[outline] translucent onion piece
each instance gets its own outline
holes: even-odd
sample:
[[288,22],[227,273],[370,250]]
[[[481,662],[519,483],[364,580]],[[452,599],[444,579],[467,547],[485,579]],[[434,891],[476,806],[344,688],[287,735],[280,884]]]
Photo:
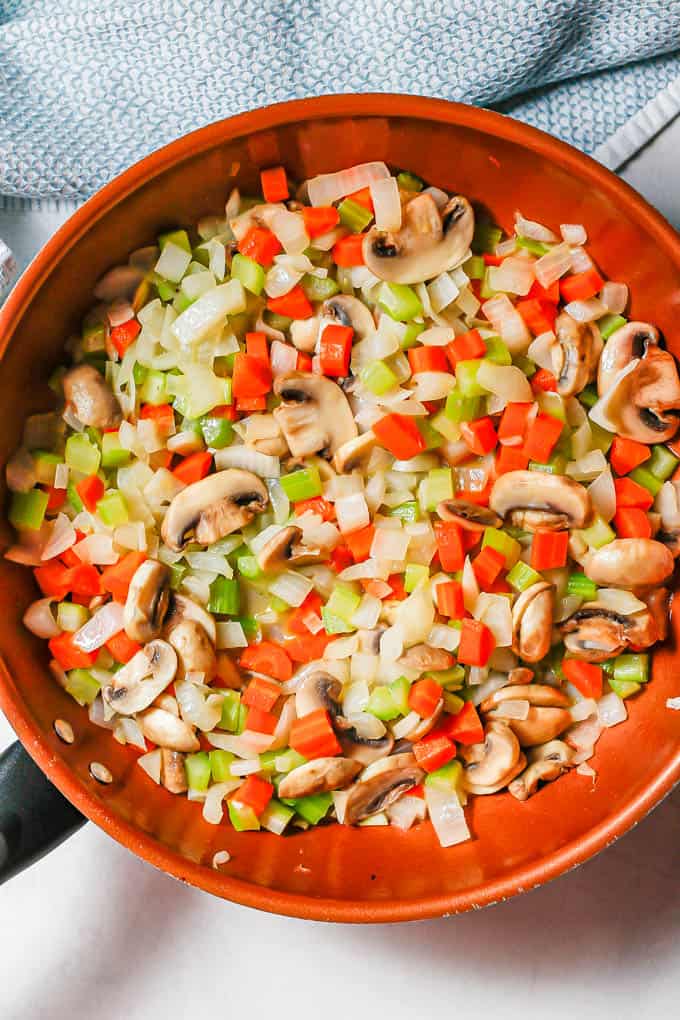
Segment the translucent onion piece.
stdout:
[[217,633],[217,639],[216,646],[218,649],[239,648],[247,647],[248,643],[242,625],[237,621],[220,621],[216,623]]
[[404,643],[404,635],[400,626],[395,624],[384,631],[380,638],[380,657],[387,660],[395,660],[401,657],[403,653]]
[[506,402],[533,402],[533,393],[529,382],[523,371],[515,366],[502,366],[483,359],[478,371],[477,380],[480,386],[492,393],[500,397]]
[[384,162],[370,162],[356,165],[350,168],[338,172],[319,175],[307,181],[307,188],[310,204],[314,206],[321,206],[330,205],[342,198],[368,186],[374,181],[391,177],[390,173]]
[[[622,589],[616,589],[600,588],[597,593],[596,600],[597,604],[622,615],[630,615],[645,610],[646,604],[637,598],[632,592]],[[634,583],[634,578],[631,578],[631,583]]]
[[567,464],[566,470],[566,474],[578,481],[591,481],[599,477],[602,473],[606,471],[608,465],[602,450],[596,449],[590,451],[577,461],[572,461]]
[[444,346],[455,339],[455,331],[449,327],[435,326],[423,331],[418,337],[418,342],[426,346]]
[[534,281],[533,264],[524,258],[510,256],[505,258],[501,265],[489,267],[489,285],[492,289],[522,296],[528,293]]
[[358,628],[371,629],[377,625],[382,609],[382,604],[380,599],[370,594],[364,594],[358,608],[352,616],[352,625]]
[[588,490],[593,508],[602,518],[608,522],[612,520],[616,512],[616,492],[610,467],[607,465],[606,469],[588,486]]
[[418,821],[422,821],[426,815],[426,805],[424,799],[414,796],[404,795],[387,808],[386,812],[391,824],[404,831],[408,830]]
[[116,563],[120,557],[114,549],[112,536],[105,534],[93,534],[87,536],[79,542],[72,549],[82,562],[99,565],[111,565]]
[[549,287],[571,269],[572,258],[569,244],[561,243],[537,260],[534,264],[534,274],[539,283],[545,288]]
[[[48,560],[60,555],[68,549],[74,546],[76,539],[76,532],[71,522],[65,514],[60,513],[55,520],[52,526],[50,536],[43,549],[41,555],[41,560]],[[107,562],[116,562],[117,556],[112,560]]]
[[667,699],[666,703],[666,707],[672,710],[680,710],[680,697],[675,697]]
[[607,390],[597,402],[589,411],[589,416],[591,420],[608,431],[617,432],[616,415],[616,409],[619,405],[628,384],[625,381],[627,375],[634,371],[639,364],[639,359],[634,358],[618,372]]
[[494,713],[495,716],[512,719],[525,720],[529,713],[530,706],[528,700],[518,699],[509,699],[500,703]]
[[366,527],[370,522],[370,516],[364,493],[360,492],[338,498],[335,503],[335,508],[339,529],[342,534],[348,534]]
[[52,597],[46,597],[35,601],[29,605],[23,616],[22,621],[24,625],[30,632],[43,639],[49,639],[61,633],[51,609],[52,603],[58,601]]
[[452,652],[456,650],[460,642],[460,631],[445,624],[434,624],[430,631],[427,640],[427,644],[434,648],[440,648]]
[[566,305],[564,310],[574,319],[579,322],[592,322],[602,317],[607,312],[607,308],[599,298],[595,297],[585,300],[576,300],[571,302]]
[[588,252],[580,246],[570,247],[571,265],[571,269],[573,273],[579,273],[587,271],[594,268],[594,264]]
[[208,824],[218,825],[222,820],[224,813],[223,800],[230,793],[237,789],[241,784],[239,780],[216,783],[209,787],[205,797],[202,812],[203,818]]
[[220,470],[227,468],[239,468],[253,473],[263,478],[278,478],[280,474],[280,463],[278,457],[267,455],[243,446],[231,446],[217,451],[215,455],[215,466]]
[[580,224],[560,224],[560,231],[563,241],[572,246],[576,245],[579,246],[584,245],[587,241],[587,233],[584,226]]
[[627,719],[628,715],[624,700],[619,697],[616,693],[610,692],[598,700],[598,715],[599,721],[604,728],[609,728],[623,722]]
[[287,264],[274,264],[267,274],[265,282],[265,291],[268,297],[275,298],[282,296],[290,292],[301,280],[304,273],[296,270]]
[[523,353],[528,347],[531,341],[531,336],[522,318],[510,301],[507,294],[500,294],[483,303],[482,310],[491,323],[494,329],[498,331],[511,353]]
[[459,288],[448,273],[444,272],[434,279],[431,283],[427,285],[428,293],[433,310],[438,313],[455,301],[459,293]]
[[284,702],[274,731],[270,745],[270,749],[274,750],[287,747],[291,728],[296,716],[295,701],[295,697],[288,697]]
[[469,556],[466,556],[463,569],[462,578],[462,587],[465,609],[469,612],[473,612],[478,598],[480,594],[480,590]]
[[300,606],[312,589],[314,584],[306,577],[293,571],[286,571],[270,582],[268,588],[271,593],[286,602],[289,606],[296,607]]
[[476,599],[473,614],[476,618],[485,624],[491,631],[498,647],[509,647],[512,643],[513,630],[511,610],[509,600],[504,595],[497,595],[485,592],[481,592]]
[[670,481],[666,481],[661,488],[655,499],[655,510],[660,513],[664,528],[668,530],[672,530],[680,526],[680,504],[677,484]]
[[11,456],[6,465],[6,479],[8,488],[14,492],[28,492],[37,484],[37,477],[33,458],[27,448],[21,447]]
[[547,227],[535,221],[529,220],[522,216],[521,212],[516,211],[514,217],[515,227],[515,231],[518,236],[525,237],[541,242],[548,243],[556,242],[558,239],[554,233]]
[[137,763],[152,780],[156,784],[160,786],[162,757],[162,753],[160,747],[156,749],[140,756],[137,759]]
[[425,785],[425,797],[429,816],[441,846],[446,848],[470,839],[470,834],[466,821],[464,811],[460,804],[456,793]]
[[382,528],[376,528],[370,551],[370,556],[378,560],[387,561],[404,561],[408,549],[410,538],[402,529],[396,530]]
[[370,193],[373,204],[375,223],[378,230],[393,232],[399,231],[402,224],[402,210],[397,179],[392,176],[373,181],[370,185]]
[[531,343],[527,351],[527,356],[540,367],[548,371],[553,372],[554,367],[553,358],[553,353],[556,343],[556,338],[554,333],[550,331],[538,335]]
[[117,721],[113,732],[114,738],[124,744],[134,746],[146,752],[146,742],[139,723],[134,718],[120,717]]
[[419,373],[413,377],[414,389],[414,395],[418,401],[432,401],[445,398],[455,386],[455,378],[451,373],[436,371],[426,371]]
[[122,631],[124,624],[124,609],[122,605],[112,601],[99,608],[92,616],[75,634],[73,638],[73,643],[87,653],[100,648],[114,635]]
[[278,340],[274,340],[271,345],[270,352],[270,359],[272,374],[275,379],[278,376],[295,370],[297,364],[298,352],[296,348],[290,344],[284,343]]
[[393,736],[397,740],[407,737],[421,721],[421,717],[414,710],[402,719],[391,726]]
[[574,722],[581,722],[593,715],[596,715],[598,711],[597,703],[594,699],[586,698],[582,698],[578,701],[570,708],[570,713]]
[[363,712],[349,714],[347,718],[354,728],[361,739],[371,740],[372,739],[379,739],[384,736],[386,732],[386,728],[383,722],[373,715]]
[[506,686],[508,679],[506,673],[490,672],[488,679],[476,686],[471,699],[474,705],[478,705],[497,690]]
[[206,693],[209,689],[185,679],[181,681],[175,681],[175,694],[179,707],[182,719],[204,731],[211,731],[217,724],[221,717],[222,695]]
[[609,314],[618,315],[623,314],[628,303],[629,291],[626,284],[607,281],[604,285],[600,294],[600,299]]
[[435,613],[430,583],[426,583],[418,586],[408,597],[399,604],[394,614],[394,623],[401,631],[405,648],[426,640],[433,624]]

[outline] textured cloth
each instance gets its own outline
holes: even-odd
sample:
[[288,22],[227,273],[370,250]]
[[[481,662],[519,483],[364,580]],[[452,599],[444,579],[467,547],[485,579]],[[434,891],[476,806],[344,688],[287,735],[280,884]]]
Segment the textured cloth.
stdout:
[[680,74],[680,0],[329,0],[0,0],[0,195],[84,197],[143,155],[189,130],[228,115],[279,100],[331,92],[394,91],[442,97],[502,109],[591,152]]

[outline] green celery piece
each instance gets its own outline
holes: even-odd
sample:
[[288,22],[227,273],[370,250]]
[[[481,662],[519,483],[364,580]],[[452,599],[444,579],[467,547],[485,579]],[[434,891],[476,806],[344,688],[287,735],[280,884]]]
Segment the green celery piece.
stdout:
[[441,447],[443,441],[442,434],[433,427],[428,416],[416,419],[417,426],[426,444],[426,450],[433,450]]
[[464,360],[457,363],[455,372],[456,376],[456,385],[458,389],[464,397],[476,397],[487,396],[487,391],[477,381],[477,377],[479,369],[482,363],[482,359],[474,359],[470,360]]
[[406,329],[400,342],[400,346],[402,350],[407,350],[414,346],[418,343],[418,336],[424,331],[425,327],[424,323],[412,322],[408,322],[406,325]]
[[538,256],[541,256],[545,254],[550,250],[549,247],[542,243],[533,239],[520,236],[515,238],[517,247],[523,248]]
[[154,369],[148,369],[140,390],[139,398],[141,402],[151,404],[156,406],[168,403],[168,397],[166,375],[164,372]]
[[491,270],[493,267],[487,265],[480,289],[480,297],[482,300],[486,300],[496,296],[499,292],[491,286]]
[[597,585],[582,572],[574,572],[569,575],[567,587],[567,595],[578,597],[588,601],[594,601],[597,595]]
[[420,507],[417,501],[413,500],[402,503],[397,506],[392,508],[386,512],[386,516],[399,518],[408,523],[413,523],[419,521],[421,517]]
[[371,362],[362,369],[360,373],[360,377],[361,381],[365,387],[377,396],[383,395],[396,387],[398,383],[398,377],[390,367],[383,361],[376,360]]
[[652,454],[650,459],[645,466],[656,478],[665,481],[669,479],[676,469],[680,460],[664,445],[654,445],[652,448]]
[[483,257],[480,255],[472,255],[463,265],[463,270],[470,279],[482,280],[484,277],[486,268]]
[[597,390],[595,384],[588,384],[578,395],[579,400],[585,407],[590,408],[594,406],[598,399]]
[[234,429],[232,423],[227,418],[221,417],[214,417],[207,413],[199,419],[201,433],[207,446],[216,449],[222,449],[230,445],[233,439],[234,433]]
[[246,831],[255,831],[260,829],[260,823],[252,807],[238,803],[239,802],[231,798],[227,802],[229,817],[232,825],[237,832]]
[[293,320],[291,318],[277,314],[268,310],[265,310],[264,315],[265,322],[273,329],[275,329],[285,333],[289,328]]
[[49,498],[48,494],[42,490],[36,488],[26,492],[12,492],[8,516],[10,523],[18,530],[39,530],[43,522]]
[[238,730],[241,696],[239,692],[226,688],[223,692],[222,712],[220,721],[218,724],[219,728],[234,733]]
[[294,816],[295,814],[294,810],[286,806],[276,799],[272,798],[267,805],[261,816],[260,821],[261,827],[278,834],[282,832]]
[[259,296],[264,288],[266,274],[264,268],[252,259],[239,253],[233,256],[232,261],[231,274],[232,278],[240,280],[244,288],[254,295]]
[[454,715],[458,713],[463,707],[465,702],[458,694],[445,690],[443,695],[444,707],[444,711]]
[[112,490],[107,492],[97,503],[97,514],[103,523],[109,527],[115,527],[127,523],[129,519],[128,509],[124,498],[121,492],[117,490]]
[[282,798],[282,803],[293,808],[296,812],[300,816],[311,825],[315,825],[325,817],[333,803],[331,793],[319,793],[296,799],[286,799]]
[[422,581],[426,581],[429,577],[429,567],[421,564],[407,564],[404,576],[404,590],[409,593],[415,590]]
[[[277,772],[285,774],[306,763],[307,759],[292,748],[280,750],[268,752],[266,753],[272,755]],[[265,755],[261,755],[261,760],[264,756]]]
[[564,454],[553,452],[547,462],[543,463],[534,461],[530,461],[528,465],[528,470],[543,473],[557,475],[565,475],[567,464],[567,458]]
[[393,320],[406,322],[412,319],[422,317],[423,313],[422,304],[414,289],[408,285],[402,284],[383,282],[378,291],[378,304]]
[[211,776],[211,765],[208,753],[204,751],[200,751],[192,754],[187,754],[185,761],[185,766],[188,786],[193,790],[202,791],[207,790]]
[[130,459],[130,452],[122,447],[120,441],[118,432],[106,432],[102,437],[101,460],[102,467],[107,468],[112,468],[122,466],[128,463]]
[[646,467],[639,466],[629,473],[628,477],[645,488],[655,497],[662,487],[663,482]]
[[249,555],[242,555],[237,557],[236,562],[237,569],[241,575],[251,580],[255,579],[263,575],[258,565],[256,557]]
[[484,342],[486,349],[485,359],[501,366],[510,366],[512,363],[512,357],[507,347],[500,337],[492,336],[493,337],[484,338]]
[[592,435],[591,442],[592,448],[600,449],[603,453],[607,454],[615,436],[591,420],[589,420]]
[[210,596],[207,607],[209,612],[222,615],[237,615],[240,609],[240,594],[239,585],[236,579],[219,576],[210,584]]
[[534,584],[542,580],[542,576],[525,562],[518,559],[512,568],[506,575],[506,579],[511,586],[520,593],[526,590]]
[[69,481],[67,488],[67,498],[69,503],[76,513],[81,512],[84,508],[83,504],[77,492],[74,481]]
[[170,586],[173,591],[178,591],[188,570],[188,567],[180,563],[176,563],[171,565],[170,566]]
[[[455,665],[448,669],[426,674],[444,688],[458,690],[463,683],[465,674],[463,666]],[[457,624],[460,630],[460,621],[454,621],[449,624],[452,625]]]
[[249,642],[258,642],[261,638],[261,633],[259,624],[256,618],[252,616],[240,616],[235,618],[235,622],[240,623]]
[[372,691],[366,706],[365,711],[385,722],[395,719],[401,714],[399,706],[396,704],[388,685],[381,685],[375,687]]
[[77,702],[82,706],[92,704],[100,690],[100,685],[88,670],[84,669],[74,669],[66,672],[66,683],[65,688],[68,694]]
[[482,547],[489,546],[501,553],[505,558],[506,570],[514,566],[517,562],[521,553],[521,545],[517,540],[508,535],[506,531],[492,527],[485,527],[482,543]]
[[77,603],[65,602],[60,602],[57,607],[57,623],[61,630],[73,633],[82,627],[88,620],[90,615],[87,608]]
[[615,540],[616,536],[614,532],[603,518],[599,515],[595,515],[592,523],[588,528],[580,530],[580,533],[589,546],[596,549],[601,547]]
[[609,686],[613,692],[623,699],[625,699],[637,693],[641,688],[641,684],[630,680],[620,680],[613,676],[608,677]]
[[321,614],[325,629],[328,634],[337,634],[350,633],[356,629],[352,624],[329,612],[326,607],[322,607]]
[[462,779],[463,770],[461,762],[456,760],[452,760],[445,765],[431,772],[426,776],[425,785],[433,788],[440,789],[450,792],[456,792]]
[[614,660],[613,667],[613,675],[616,680],[621,681],[631,681],[641,684],[648,682],[649,678],[649,654],[637,653],[639,654],[624,654],[620,655]]
[[92,444],[86,435],[80,433],[69,436],[65,445],[65,462],[72,469],[88,476],[95,474],[99,468],[101,456],[99,448]]
[[537,370],[536,364],[530,359],[524,355],[513,355],[512,364],[521,369],[528,378],[531,378]]
[[502,230],[494,224],[477,220],[475,227],[471,245],[472,254],[481,255],[485,253],[494,254],[496,247],[500,242],[502,237]]
[[373,213],[364,206],[350,198],[344,198],[338,206],[338,211],[342,225],[353,233],[361,233],[369,225],[373,218]]
[[474,420],[481,415],[482,410],[480,396],[474,395],[465,395],[458,387],[454,387],[447,396],[444,413],[452,422],[457,423]]
[[615,315],[609,314],[596,321],[601,335],[603,340],[607,340],[613,333],[627,323],[627,319],[620,315]]
[[161,234],[158,238],[159,249],[162,251],[168,243],[173,243],[191,254],[192,250],[187,231],[182,229],[175,230]]
[[283,476],[279,479],[281,486],[291,503],[313,498],[322,494],[322,485],[318,470],[314,465]]
[[361,596],[352,588],[341,582],[337,582],[334,587],[330,597],[327,602],[325,608],[331,616],[336,616],[348,623],[349,622],[361,603]]
[[406,191],[420,192],[424,186],[423,180],[409,171],[401,171],[397,176],[398,187]]
[[53,485],[57,465],[63,462],[62,457],[52,452],[41,450],[35,450],[31,453],[37,482],[44,485]]
[[230,770],[235,757],[233,753],[220,749],[214,749],[208,752],[211,777],[214,782],[226,782],[235,778]]
[[301,282],[302,289],[310,302],[323,302],[338,293],[339,289],[337,282],[330,277],[320,278],[310,274],[305,274]]
[[398,710],[400,715],[407,715],[410,710],[408,700],[411,686],[411,682],[407,678],[402,676],[391,682],[388,687],[391,697]]

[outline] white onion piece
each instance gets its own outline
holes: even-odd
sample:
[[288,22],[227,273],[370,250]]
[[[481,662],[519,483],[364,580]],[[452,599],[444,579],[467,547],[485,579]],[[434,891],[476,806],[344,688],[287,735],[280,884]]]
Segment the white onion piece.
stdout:
[[[646,604],[636,597],[632,592],[622,589],[599,588],[597,594],[595,603],[622,615],[629,615],[646,610]],[[635,579],[631,577],[631,585]]]
[[111,601],[98,609],[92,616],[75,634],[73,638],[73,643],[86,652],[91,652],[100,648],[114,635],[120,632],[124,625],[124,608],[121,604]]
[[392,725],[391,730],[396,741],[407,737],[421,721],[421,717],[414,710],[396,723]]
[[[76,532],[71,522],[65,514],[60,513],[55,520],[53,524],[50,536],[41,554],[41,560],[48,560],[60,555],[66,550],[72,547],[76,541]],[[109,562],[117,562],[117,556]]]
[[451,792],[431,786],[425,786],[425,797],[429,816],[441,846],[446,848],[470,839],[470,834],[466,821],[464,811],[455,792]]
[[111,565],[117,563],[119,556],[113,547],[113,537],[107,534],[93,534],[89,535],[73,546],[73,551],[83,563],[102,565]]
[[534,274],[539,283],[545,288],[549,287],[571,269],[572,257],[569,245],[565,243],[561,243],[537,260],[534,264]]
[[488,666],[483,667],[471,666],[469,669],[467,681],[470,686],[481,685],[487,681],[490,671]]
[[475,576],[469,556],[466,556],[464,564],[461,583],[463,592],[464,606],[468,612],[473,612],[480,593],[479,585]]
[[375,181],[391,177],[385,162],[376,162],[359,164],[347,169],[337,172],[318,175],[308,180],[306,188],[311,206],[320,206],[331,205],[346,196],[371,185]]
[[574,722],[580,722],[598,713],[597,703],[594,699],[588,698],[583,698],[570,708],[570,713]]
[[23,625],[33,634],[44,639],[55,637],[61,632],[53,614],[51,608],[52,603],[58,601],[52,597],[44,597],[30,604],[22,618]]
[[428,293],[431,305],[435,312],[440,312],[455,301],[459,293],[459,288],[448,273],[444,272],[433,280],[427,286]]
[[380,656],[386,660],[396,660],[402,656],[404,645],[404,637],[401,629],[398,625],[394,625],[385,629],[380,638]]
[[610,467],[607,465],[606,469],[588,486],[588,490],[593,508],[605,521],[610,522],[616,513],[616,492]]
[[495,248],[494,254],[503,258],[513,253],[517,250],[517,238],[514,236],[498,243]]
[[370,185],[370,192],[374,210],[375,224],[378,230],[396,232],[401,229],[402,221],[402,210],[397,179],[391,176],[373,181]]
[[299,607],[312,590],[313,586],[311,580],[293,571],[286,571],[270,582],[268,588],[270,592],[292,607]]
[[375,559],[383,561],[405,561],[410,539],[403,529],[390,529],[377,527],[373,539],[370,550],[370,556]]
[[619,697],[616,693],[610,692],[598,700],[598,717],[600,724],[606,728],[609,728],[623,722],[627,719],[628,715],[624,700]]
[[208,824],[218,825],[222,820],[224,814],[223,801],[227,795],[237,789],[241,784],[238,780],[216,783],[209,787],[206,793],[202,811],[203,818]]
[[484,314],[498,332],[511,353],[523,353],[528,347],[531,341],[531,336],[522,318],[506,294],[499,294],[483,303],[482,310]]
[[435,612],[430,583],[425,583],[420,585],[404,600],[397,607],[394,614],[394,624],[401,630],[405,647],[426,641],[434,622]]
[[602,317],[607,312],[607,308],[600,299],[595,297],[585,300],[576,300],[567,304],[564,309],[574,320],[585,323],[592,322]]
[[489,267],[489,284],[491,289],[523,296],[528,293],[534,281],[533,264],[524,258],[510,256],[505,258],[501,265]]
[[571,246],[576,245],[581,246],[587,242],[587,234],[584,226],[580,224],[560,224],[560,231],[563,241]]
[[404,795],[386,809],[386,812],[391,824],[404,831],[408,830],[418,821],[424,820],[426,813],[426,806],[425,801],[421,798],[407,795]]
[[414,390],[414,395],[418,401],[431,401],[445,398],[455,386],[455,379],[453,375],[447,372],[433,371],[425,371],[413,376]]
[[267,455],[243,446],[231,446],[217,451],[215,455],[215,466],[220,470],[228,468],[239,468],[253,473],[263,478],[280,478],[280,463],[278,457]]
[[554,233],[547,227],[535,221],[529,220],[522,216],[521,212],[516,211],[514,215],[515,231],[517,235],[541,242],[548,243],[556,242],[558,239]]
[[674,697],[666,700],[666,707],[672,710],[680,710],[680,697]]
[[597,478],[607,470],[607,462],[603,452],[599,449],[595,449],[590,451],[577,461],[570,461],[567,465],[566,470],[566,474],[578,481],[591,481]]
[[242,648],[247,647],[248,643],[242,625],[237,621],[220,621],[216,623],[217,636],[216,649]]
[[418,337],[418,342],[426,346],[443,346],[454,340],[455,336],[454,330],[448,327],[436,326],[423,331]]
[[584,272],[594,268],[594,264],[586,249],[580,246],[575,246],[570,248],[571,264],[571,271],[576,274]]
[[296,348],[290,344],[284,343],[278,340],[274,340],[271,345],[270,352],[270,359],[272,374],[274,378],[295,370],[297,364],[298,352]]
[[588,777],[593,779],[593,782],[597,775],[596,771],[589,765],[584,762],[580,762],[575,769],[575,772],[580,775]]
[[584,457],[591,450],[592,442],[592,429],[589,421],[586,416],[584,421],[573,431],[571,438],[571,454],[575,461],[577,461]]
[[[351,621],[353,626],[362,629],[372,629],[377,625],[382,609],[382,604],[380,598],[367,593],[363,595],[360,605],[353,615]],[[392,593],[390,589],[386,594]]]
[[665,481],[655,498],[655,510],[660,514],[664,528],[668,530],[672,530],[680,526],[680,509],[678,489],[677,485],[670,481]]
[[608,313],[615,315],[621,315],[625,310],[628,303],[629,294],[628,285],[611,281],[607,281],[604,285],[599,296]]
[[478,685],[472,693],[471,701],[476,706],[496,691],[506,686],[508,681],[507,674],[493,671],[484,682]]
[[282,296],[290,292],[299,282],[305,273],[294,269],[289,264],[274,264],[267,273],[265,284],[265,291],[268,297],[275,298]]
[[481,592],[476,599],[473,611],[474,617],[484,623],[492,633],[498,647],[509,647],[512,643],[513,634],[512,617],[509,600],[503,595]]
[[244,777],[259,772],[261,767],[260,763],[259,759],[243,759],[235,761],[230,767],[229,772],[236,777]]
[[339,530],[343,534],[348,534],[366,527],[370,522],[370,515],[363,491],[338,498],[335,503],[335,507]]
[[537,336],[530,345],[527,351],[527,356],[540,367],[548,371],[553,372],[554,368],[553,357],[553,353],[556,343],[556,339],[555,335],[552,331],[548,331]]
[[519,367],[498,365],[484,359],[479,368],[477,379],[480,386],[501,398],[506,402],[533,402],[533,393],[529,381],[523,371]]
[[361,739],[369,740],[382,738],[386,732],[386,728],[383,722],[376,717],[368,713],[363,712],[349,714],[347,718]]
[[628,385],[625,381],[626,377],[637,368],[640,359],[634,358],[616,374],[608,389],[590,410],[589,415],[590,419],[606,430],[612,432],[617,432],[617,424],[611,413],[620,403],[622,399],[622,392]]
[[37,483],[37,476],[33,458],[30,452],[24,447],[20,447],[7,462],[5,470],[7,485],[11,491],[25,493],[31,490]]
[[114,738],[123,744],[134,746],[146,752],[147,745],[139,723],[133,718],[121,716],[116,722],[113,732]]
[[460,630],[449,626],[445,624],[434,624],[430,631],[427,640],[427,644],[434,648],[439,648],[451,652],[457,649],[460,642]]
[[155,784],[160,785],[162,760],[162,753],[159,747],[154,750],[142,755],[137,758],[137,763],[152,780]]
[[494,712],[494,716],[512,719],[524,720],[528,717],[530,706],[528,701],[523,699],[509,699],[500,703]]

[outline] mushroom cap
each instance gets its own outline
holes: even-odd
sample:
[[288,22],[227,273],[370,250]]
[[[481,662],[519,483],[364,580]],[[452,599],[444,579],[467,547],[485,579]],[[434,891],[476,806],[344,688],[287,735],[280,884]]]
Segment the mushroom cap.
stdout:
[[561,690],[547,685],[530,683],[525,685],[515,684],[498,689],[481,703],[480,708],[481,712],[489,712],[505,701],[512,700],[527,700],[530,705],[542,707],[568,707],[570,703],[569,698]]
[[168,632],[184,620],[194,620],[202,626],[212,643],[216,644],[217,636],[215,620],[212,614],[190,598],[174,591],[171,597],[169,609],[165,619],[164,629]]
[[552,521],[552,527],[582,528],[591,514],[591,499],[585,487],[569,477],[525,470],[506,472],[496,479],[492,487],[489,502],[490,508],[503,518],[514,511],[537,511],[533,518],[524,521],[524,525],[533,524],[535,528],[547,526],[542,522],[541,515],[546,514]]
[[555,322],[556,342],[552,349],[552,357],[554,372],[557,378],[557,392],[565,398],[580,392],[593,377],[602,349],[602,340],[597,327],[591,323],[579,323],[566,312],[561,312]]
[[550,650],[553,618],[553,586],[548,582],[542,581],[532,585],[520,594],[513,605],[512,612],[513,637],[512,650],[524,660],[531,663],[539,662]]
[[139,565],[133,576],[129,586],[124,612],[124,630],[131,639],[140,643],[145,643],[159,636],[169,606],[170,596],[170,571],[166,565],[150,558]]
[[390,755],[395,745],[393,736],[388,732],[383,736],[378,738],[368,738],[360,736],[355,728],[341,717],[336,717],[336,728],[341,746],[346,757],[364,766],[368,766]]
[[468,530],[481,532],[487,527],[499,528],[502,523],[501,517],[491,509],[461,500],[449,499],[439,503],[437,507],[437,513],[440,519],[455,522]]
[[657,329],[650,324],[638,321],[632,321],[627,323],[611,335],[604,346],[599,360],[597,384],[598,388],[598,393],[601,397],[613,384],[618,373],[633,360],[645,357],[650,347],[658,345],[659,341],[659,334]]
[[259,551],[256,558],[259,568],[264,571],[280,571],[291,565],[302,565],[317,562],[322,558],[321,550],[317,549],[310,549],[304,546],[301,541],[303,533],[301,529],[293,524],[283,528],[269,540],[265,544]]
[[464,785],[467,790],[484,791],[490,788],[497,789],[503,786],[516,774],[520,758],[520,748],[516,735],[504,722],[492,721],[485,728],[485,740],[481,743],[465,747],[461,753],[467,763],[464,772]]
[[591,553],[584,562],[584,570],[587,576],[601,586],[624,588],[661,585],[672,574],[674,567],[674,559],[669,549],[659,541],[645,538],[616,539]]
[[139,720],[143,734],[160,747],[181,752],[194,752],[200,750],[200,743],[191,726],[184,720],[176,716],[172,713],[160,707],[151,707],[140,716]]
[[318,669],[306,673],[297,688],[295,694],[295,704],[297,717],[301,718],[319,709],[323,709],[329,712],[331,717],[335,717],[339,711],[339,701],[342,691],[342,684],[337,678],[322,670]]
[[657,345],[650,345],[643,358],[631,360],[607,386],[598,402],[596,420],[622,437],[649,444],[666,442],[675,436],[680,422],[680,380],[674,356]]
[[321,757],[310,761],[294,769],[281,780],[278,792],[279,796],[292,799],[344,788],[348,785],[361,769],[361,763],[342,757]]
[[338,449],[333,458],[333,467],[340,474],[354,470],[368,457],[376,445],[377,439],[373,430],[369,430],[346,442]]
[[628,624],[628,617],[601,606],[585,605],[561,624],[560,629],[564,637],[565,648],[573,657],[594,663],[603,662],[619,654],[630,642],[627,634]]
[[345,806],[345,824],[354,824],[384,809],[423,780],[425,773],[416,763],[414,756],[408,752],[384,758],[371,766],[371,771],[366,778],[362,778],[351,787]]
[[363,339],[369,334],[375,332],[376,328],[375,322],[369,309],[361,300],[351,295],[337,294],[322,303],[322,312],[324,317],[336,320],[339,324],[351,327],[357,339]]
[[393,234],[373,228],[366,235],[363,242],[363,254],[366,267],[381,280],[402,284],[413,284],[429,280],[457,266],[468,252],[474,231],[474,213],[467,199],[461,196],[453,196],[440,212],[430,193],[423,192],[411,199],[403,209],[403,223],[401,229]]
[[429,733],[435,726],[442,715],[444,707],[443,697],[437,704],[434,710],[429,717],[421,718],[416,724],[412,730],[405,734],[404,739],[412,743],[419,741]]
[[524,801],[537,792],[539,782],[549,782],[559,778],[570,766],[557,759],[542,759],[532,763],[507,786],[510,794],[520,801]]
[[[567,729],[573,722],[570,711],[566,708],[550,707],[539,707],[531,706],[525,719],[505,719],[517,737],[522,747],[529,747],[545,743],[552,740]],[[492,712],[490,717],[494,717]]]
[[188,542],[192,532],[194,541],[201,545],[209,545],[249,523],[255,514],[263,511],[268,501],[267,489],[262,480],[251,472],[235,468],[231,468],[215,473],[189,485],[175,496],[169,506],[162,524],[161,533],[164,541],[174,551],[181,552]]
[[114,429],[122,422],[122,411],[120,405],[111,388],[98,370],[89,364],[80,364],[67,371],[62,380],[64,394],[66,401],[73,409],[77,417],[84,425],[102,429]]
[[167,640],[177,653],[178,663],[177,675],[180,680],[185,678],[188,672],[204,673],[205,683],[210,683],[216,672],[216,655],[215,650],[203,626],[195,620],[185,619],[171,629],[167,635]]
[[155,699],[174,679],[177,668],[177,653],[167,642],[157,639],[147,644],[138,652],[119,670],[113,675],[111,684],[103,688],[102,693],[103,700],[119,714],[131,715],[148,707]]
[[451,654],[443,649],[432,647],[424,642],[412,646],[404,653],[398,661],[399,667],[421,674],[427,671],[442,671],[450,668],[454,661]]
[[284,435],[293,457],[302,458],[316,454],[333,456],[342,445],[357,437],[358,431],[348,400],[339,385],[324,376],[309,372],[294,371],[277,377],[274,383],[274,392],[283,402],[273,413]]

